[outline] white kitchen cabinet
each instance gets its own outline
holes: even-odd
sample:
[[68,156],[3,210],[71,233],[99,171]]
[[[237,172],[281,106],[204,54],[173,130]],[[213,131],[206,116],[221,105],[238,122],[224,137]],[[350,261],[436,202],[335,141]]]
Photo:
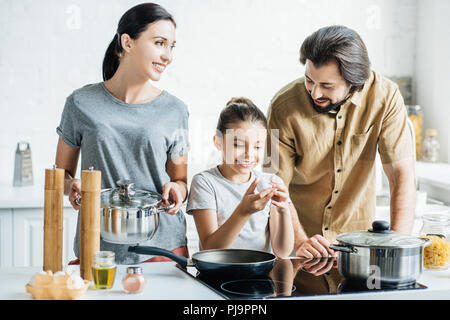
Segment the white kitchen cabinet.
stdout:
[[12,240],[12,209],[0,209],[0,267],[12,266],[13,257]]
[[[36,181],[34,186],[18,187],[13,187],[10,183],[0,182],[0,267],[23,266],[43,266],[43,241],[44,237],[43,233],[44,215],[44,181]],[[78,214],[71,206],[66,196],[64,200],[63,208],[64,212],[63,229],[63,265],[67,265],[69,261],[75,259],[73,251],[73,241],[76,229],[77,216]]]
[[[42,266],[43,264],[44,212],[43,208],[14,208],[12,216],[13,232],[12,242],[13,252],[13,266]],[[73,239],[76,227],[77,217],[77,212],[70,208],[64,208],[63,233],[63,265],[67,265],[69,261],[75,259],[73,251]]]

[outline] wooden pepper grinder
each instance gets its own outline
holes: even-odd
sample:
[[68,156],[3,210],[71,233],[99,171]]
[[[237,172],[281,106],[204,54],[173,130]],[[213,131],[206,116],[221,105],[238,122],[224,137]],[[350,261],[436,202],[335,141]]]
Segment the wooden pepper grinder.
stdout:
[[62,270],[63,232],[63,208],[64,186],[64,180],[65,170],[57,168],[55,164],[52,169],[45,169],[45,177],[44,212],[44,248],[43,271],[51,271],[54,273]]
[[80,275],[83,279],[91,281],[93,280],[92,269],[91,269],[94,262],[94,253],[100,250],[100,217],[101,195],[101,171],[93,170],[93,166],[88,169],[90,170],[82,170],[81,175],[81,200],[80,233]]

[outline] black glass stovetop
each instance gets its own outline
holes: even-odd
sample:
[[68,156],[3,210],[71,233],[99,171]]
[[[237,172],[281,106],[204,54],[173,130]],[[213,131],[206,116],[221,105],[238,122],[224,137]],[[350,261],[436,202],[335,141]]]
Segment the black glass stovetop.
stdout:
[[237,277],[208,277],[201,274],[193,267],[184,268],[177,264],[178,268],[221,296],[226,299],[265,299],[321,295],[333,295],[353,293],[382,292],[382,291],[426,289],[427,287],[421,284],[417,283],[405,286],[389,286],[356,283],[350,283],[341,276],[338,271],[336,258],[308,259],[292,258],[294,259],[278,259],[269,275],[264,277],[241,278]]

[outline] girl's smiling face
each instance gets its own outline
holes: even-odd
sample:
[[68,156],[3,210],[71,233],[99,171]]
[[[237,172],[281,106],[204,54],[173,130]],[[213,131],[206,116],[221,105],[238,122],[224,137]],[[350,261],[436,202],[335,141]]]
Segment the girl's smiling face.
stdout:
[[234,174],[243,175],[250,174],[253,169],[258,165],[263,158],[267,131],[265,127],[260,122],[254,122],[240,121],[229,126],[229,128],[223,136],[224,137],[214,136],[214,142],[218,150],[222,152],[223,165],[230,169]]

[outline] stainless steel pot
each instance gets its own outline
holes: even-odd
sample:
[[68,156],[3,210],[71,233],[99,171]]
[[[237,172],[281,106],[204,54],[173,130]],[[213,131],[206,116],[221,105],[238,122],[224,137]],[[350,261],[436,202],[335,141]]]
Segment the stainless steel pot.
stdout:
[[128,180],[117,180],[118,188],[103,189],[101,193],[100,230],[102,239],[107,242],[119,244],[136,244],[151,239],[158,228],[160,219],[159,214],[173,207],[173,204],[167,207],[162,205],[162,196],[156,192],[144,190],[135,190],[133,181]]
[[428,239],[420,238],[396,233],[389,229],[389,223],[385,221],[374,221],[370,230],[366,231],[360,231],[342,234],[337,237],[339,244],[330,246],[334,250],[339,251],[338,262],[338,269],[341,274],[348,282],[374,288],[378,285],[383,286],[407,286],[415,283],[422,272],[423,268],[423,249],[432,242]]

